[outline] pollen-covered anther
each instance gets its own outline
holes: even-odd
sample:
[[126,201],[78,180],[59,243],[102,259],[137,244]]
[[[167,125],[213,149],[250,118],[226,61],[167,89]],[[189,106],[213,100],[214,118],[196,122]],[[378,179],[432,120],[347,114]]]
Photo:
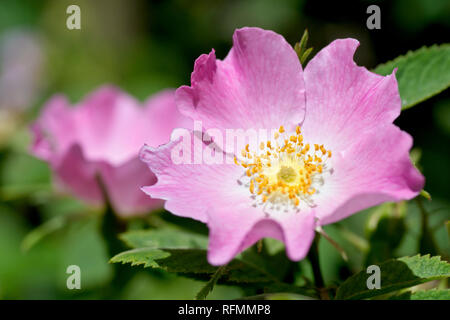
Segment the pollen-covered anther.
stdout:
[[324,145],[312,144],[313,149],[309,143],[304,143],[300,126],[295,127],[295,133],[288,134],[284,126],[280,126],[274,134],[273,139],[259,144],[257,152],[251,152],[248,143],[241,153],[242,157],[241,161],[234,159],[235,164],[239,165],[246,169],[244,174],[248,181],[245,185],[260,204],[271,204],[275,206],[291,207],[298,208],[304,202],[309,205],[313,204],[312,197],[323,182],[323,177],[324,172],[330,171],[328,160],[332,154],[331,150],[327,150]]

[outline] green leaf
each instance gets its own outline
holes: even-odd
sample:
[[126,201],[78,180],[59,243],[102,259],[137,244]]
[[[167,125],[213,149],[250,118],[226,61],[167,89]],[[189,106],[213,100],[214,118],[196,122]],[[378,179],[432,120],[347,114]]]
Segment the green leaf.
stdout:
[[399,295],[396,295],[389,298],[391,300],[450,300],[450,289],[446,289],[440,290],[436,289],[432,289],[432,290],[423,291],[411,292],[406,292]]
[[280,293],[276,292],[278,293],[271,293],[263,294],[241,298],[240,300],[315,300],[317,299],[311,297],[299,294],[291,293],[283,293],[285,292]]
[[[207,252],[201,249],[169,249],[147,248],[140,248],[123,252],[113,257],[110,262],[130,263],[133,265],[142,265],[146,267],[161,268],[169,272],[188,274],[198,274],[209,279],[219,268],[213,266],[208,263],[206,258]],[[259,283],[277,281],[273,276],[255,266],[238,259],[235,259],[229,263],[223,272],[224,277],[227,281],[232,282]]]
[[[215,273],[217,268],[210,265],[206,260],[207,237],[205,236],[184,231],[173,228],[166,228],[141,231],[132,231],[121,234],[120,238],[131,247],[143,249],[145,251],[138,251],[139,255],[135,257],[133,261],[121,261],[135,263],[141,259],[143,259],[140,264],[162,268],[170,272],[174,272],[192,274],[206,274],[205,276],[208,280],[211,275]],[[254,257],[252,250],[248,250],[242,254],[247,263],[245,264],[240,260],[235,260],[229,264],[227,270],[233,270],[228,275],[231,280],[247,282],[268,282],[267,278],[271,277],[278,280],[273,274],[270,266],[262,270],[268,275],[261,275],[261,272],[255,272],[254,268],[239,270],[239,267],[251,265],[253,260],[255,266],[261,267],[263,264],[259,256]],[[172,256],[163,256],[167,260],[150,262],[149,258],[153,260],[153,254],[158,251],[164,251]],[[126,252],[135,254],[134,249]],[[129,257],[128,253],[125,257]],[[281,271],[279,267],[277,271]]]
[[[109,262],[116,263],[129,263],[133,266],[141,265],[145,267],[158,268],[162,269],[168,272],[176,273],[191,278],[204,281],[210,281],[212,276],[217,272],[218,268],[209,264],[206,259],[207,255],[206,250],[198,249],[176,249],[154,248],[139,248],[120,253],[112,258]],[[227,265],[222,267],[221,277],[218,282],[224,284],[247,286],[253,286],[264,289],[271,292],[276,291],[280,291],[293,292],[313,296],[315,291],[296,286],[285,284],[279,281],[276,276],[270,273],[259,265],[243,259],[236,258]]]
[[309,34],[307,29],[306,28],[301,38],[300,42],[298,42],[294,45],[294,49],[296,52],[299,58],[301,58],[301,57],[306,50],[307,48],[307,43],[309,39]]
[[398,68],[396,76],[398,82],[400,94],[402,102],[402,109],[407,109],[441,92],[450,86],[450,44],[444,44],[442,45],[435,45],[431,47],[423,47],[415,51],[410,51],[406,54],[384,64],[377,66],[373,71],[381,75],[391,74],[394,68]]
[[364,270],[347,279],[337,290],[336,299],[361,299],[368,298],[396,291],[405,288],[411,287],[428,281],[446,278],[450,276],[450,264],[441,260],[439,256],[431,257],[428,255],[423,256],[418,255],[411,257],[404,257],[387,261],[379,265],[381,272],[381,289],[368,289],[366,282],[370,275]]
[[152,247],[153,248],[168,248],[172,249],[179,248],[187,248],[206,249],[208,240],[205,236],[184,231],[173,228],[173,229],[165,228],[167,229],[149,230],[144,230],[132,231],[121,234],[120,237],[126,244],[132,248]]
[[305,62],[310,54],[312,52],[313,48],[307,48],[307,43],[309,39],[309,34],[307,29],[306,28],[302,36],[301,40],[294,45],[294,49],[296,52],[303,68],[306,66]]
[[311,47],[306,50],[305,51],[300,58],[300,61],[303,67],[307,66],[306,65],[305,63],[307,59],[311,53],[313,49],[313,47]]
[[121,264],[129,263],[133,266],[143,265],[145,267],[150,267],[157,268],[161,266],[155,261],[158,259],[163,259],[171,255],[169,253],[158,249],[146,248],[138,248],[140,249],[135,249],[123,252],[118,254],[112,258],[111,258],[110,262],[115,263],[123,263]]
[[203,298],[216,283],[256,287],[267,291],[286,292],[292,292],[309,295],[314,295],[312,291],[296,286],[283,283],[283,279],[288,269],[289,265],[282,246],[273,252],[268,252],[269,247],[263,245],[263,250],[259,253],[253,247],[245,251],[227,265],[218,268],[209,264],[207,260],[207,237],[203,235],[189,232],[172,227],[167,228],[136,231],[131,231],[121,234],[120,238],[133,249],[116,255],[109,261],[115,263],[129,263],[134,266],[139,265],[146,267],[158,268],[187,277],[208,282],[203,290],[198,294],[199,298]]

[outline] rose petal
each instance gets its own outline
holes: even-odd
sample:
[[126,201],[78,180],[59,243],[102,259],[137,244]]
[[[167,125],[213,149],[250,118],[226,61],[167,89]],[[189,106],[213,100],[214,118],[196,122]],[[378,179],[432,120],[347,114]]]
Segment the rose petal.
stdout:
[[[158,180],[156,184],[142,188],[144,192],[153,197],[167,200],[165,208],[176,215],[193,218],[203,222],[207,221],[206,211],[211,207],[230,206],[230,201],[234,202],[246,200],[250,200],[244,188],[239,187],[237,180],[242,176],[242,170],[238,165],[225,163],[219,164],[194,163],[194,139],[200,143],[200,154],[206,147],[200,139],[189,132],[186,137],[182,137],[158,148],[152,148],[144,145],[140,153],[140,157],[156,175]],[[190,163],[177,163],[173,161],[173,156],[185,140],[190,139],[186,143],[186,156]]]
[[176,93],[176,101],[181,112],[193,119],[202,121],[204,128],[213,128],[226,129],[235,128],[244,129],[277,128],[281,125],[297,124],[303,120],[305,105],[305,92],[301,66],[294,50],[281,36],[273,32],[255,28],[243,28],[236,31],[233,38],[234,46],[224,61],[216,60],[214,50],[208,55],[202,55],[196,60],[194,70],[191,77],[191,87],[185,86],[178,89]]
[[359,142],[352,145],[350,149],[332,159],[333,174],[325,179],[325,183],[316,198],[317,203],[316,214],[322,224],[328,224],[342,219],[351,214],[386,201],[394,201],[407,200],[415,197],[424,186],[424,178],[411,162],[409,155],[409,151],[412,145],[412,138],[393,124],[389,124],[375,132],[369,132],[361,136]]
[[373,130],[393,121],[400,113],[401,103],[396,79],[394,74],[387,76],[380,76],[368,71],[365,67],[358,67],[352,59],[359,42],[353,39],[344,39],[334,41],[318,53],[307,65],[304,74],[306,89],[307,109],[305,119],[302,128],[305,140],[324,144],[335,152],[339,152],[345,149],[350,144],[358,141],[364,132]]

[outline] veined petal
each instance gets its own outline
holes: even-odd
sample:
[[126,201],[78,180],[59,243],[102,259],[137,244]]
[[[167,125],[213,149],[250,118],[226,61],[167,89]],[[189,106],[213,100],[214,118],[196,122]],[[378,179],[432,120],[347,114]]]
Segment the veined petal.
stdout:
[[248,207],[239,206],[215,208],[209,212],[208,225],[210,229],[210,238],[208,256],[208,261],[214,265],[222,265],[227,263],[235,256],[261,239],[267,237],[279,240],[285,244],[288,257],[292,260],[297,261],[303,259],[307,254],[314,236],[315,230],[315,225],[314,214],[311,212],[304,212],[285,214],[278,216],[267,217],[261,214],[260,208]]
[[363,133],[392,122],[400,114],[401,104],[397,82],[394,74],[387,76],[380,76],[369,71],[364,67],[357,66],[353,59],[354,53],[360,42],[353,39],[342,39],[334,41],[322,50],[310,61],[305,69],[304,74],[306,89],[307,109],[305,119],[302,128],[305,138],[323,143],[334,150],[343,150],[350,144],[356,142]]
[[233,47],[226,58],[222,61],[216,59],[214,51],[207,55],[202,55],[197,59],[191,78],[191,87],[185,86],[178,89],[176,93],[176,100],[180,111],[195,120],[201,120],[205,128],[217,128],[221,129],[234,128],[244,129],[277,128],[281,125],[298,124],[303,120],[305,107],[305,92],[302,69],[295,51],[281,36],[273,32],[255,28],[243,28],[236,31],[233,37]]
[[387,201],[394,201],[407,200],[417,196],[424,184],[424,178],[411,162],[409,155],[409,151],[412,145],[412,137],[392,124],[388,124],[378,130],[365,133],[352,147],[337,155],[333,160],[333,173],[326,182],[321,191],[317,196],[317,202],[316,215],[322,225],[340,220],[356,212]]
[[[193,218],[203,222],[207,221],[206,211],[211,207],[229,206],[236,202],[247,200],[250,204],[248,196],[243,189],[238,188],[238,180],[242,173],[239,166],[232,164],[226,164],[224,157],[220,164],[207,164],[203,162],[196,163],[195,152],[202,154],[205,147],[201,139],[189,131],[188,134],[157,148],[144,146],[140,153],[140,157],[157,176],[157,183],[151,186],[146,186],[141,189],[151,197],[167,200],[165,208],[176,215]],[[188,159],[187,163],[179,163],[173,159],[180,154],[180,146],[183,150],[183,158]],[[193,144],[199,142],[200,150]]]
[[423,176],[414,168],[409,157],[409,151],[412,145],[412,138],[391,123],[400,114],[401,102],[394,73],[388,76],[379,76],[354,63],[353,56],[359,42],[350,38],[335,41],[318,53],[307,66],[304,74],[307,93],[307,109],[302,131],[306,139],[313,140],[322,143],[332,150],[333,156],[327,165],[332,168],[331,174],[315,196],[316,214],[320,224],[328,224],[342,219],[363,209],[388,201],[395,201],[410,199],[418,194],[424,183]]

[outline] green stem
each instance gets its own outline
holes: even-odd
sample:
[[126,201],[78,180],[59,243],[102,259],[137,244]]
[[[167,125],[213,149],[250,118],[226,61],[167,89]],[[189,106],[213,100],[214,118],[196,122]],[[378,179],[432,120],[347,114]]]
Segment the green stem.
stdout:
[[[105,207],[101,225],[101,233],[105,241],[108,257],[111,258],[121,252],[126,250],[126,248],[122,241],[118,237],[118,235],[126,230],[126,225],[119,219],[112,206],[110,200],[107,190],[100,176],[97,176],[97,180],[103,195]],[[127,266],[120,264],[113,264],[114,276],[110,284],[110,289],[105,290],[105,294],[104,299],[111,299],[118,298],[122,289],[130,279],[133,274]]]
[[316,233],[316,235],[311,246],[310,250],[308,254],[308,258],[312,266],[313,273],[314,277],[314,280],[316,287],[320,289],[325,287],[325,285],[320,268],[319,258],[318,247],[320,238],[320,234]]
[[434,239],[429,227],[428,213],[423,204],[421,196],[415,198],[417,204],[421,215],[421,232],[419,244],[419,251],[423,254],[427,253],[433,255],[437,255],[438,251],[437,246]]
[[119,234],[125,231],[126,227],[122,221],[120,221],[112,206],[107,190],[101,178],[98,176],[97,178],[102,194],[104,201],[105,206],[101,226],[101,232],[104,239],[106,243],[109,256],[111,257],[125,250],[126,249],[122,242],[118,238],[118,234]]

